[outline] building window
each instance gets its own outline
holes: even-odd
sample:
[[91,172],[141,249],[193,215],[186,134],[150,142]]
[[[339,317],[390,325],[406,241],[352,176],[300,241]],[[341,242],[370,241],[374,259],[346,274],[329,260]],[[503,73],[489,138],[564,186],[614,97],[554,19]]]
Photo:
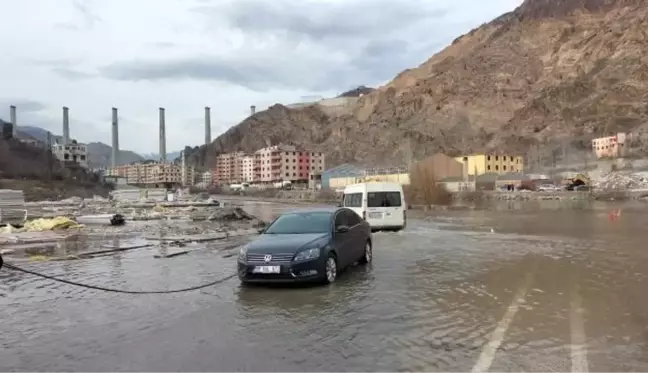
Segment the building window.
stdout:
[[293,177],[297,176],[296,175],[296,173],[293,173]]
[[487,160],[490,161],[491,160],[491,156],[489,156],[491,155],[487,156]]
[[289,173],[286,173],[285,176],[288,177],[289,177]]
[[498,171],[499,171],[499,166],[497,165],[495,165],[495,170]]
[[499,160],[499,156],[495,156],[495,160],[498,161]]
[[505,164],[503,167],[504,172],[505,171],[507,170],[507,166]]
[[490,171],[491,169],[491,165],[487,165],[487,170]]

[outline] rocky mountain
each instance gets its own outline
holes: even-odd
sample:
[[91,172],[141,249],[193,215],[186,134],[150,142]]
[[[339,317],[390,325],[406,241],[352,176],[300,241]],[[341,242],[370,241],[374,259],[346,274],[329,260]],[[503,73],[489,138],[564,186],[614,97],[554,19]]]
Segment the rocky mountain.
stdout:
[[314,106],[293,110],[279,105],[253,115],[220,136],[210,145],[198,149],[187,158],[200,165],[211,165],[217,153],[236,150],[251,151],[269,144],[292,143],[314,148],[328,154],[328,166],[351,161],[385,165],[400,163],[439,151],[454,154],[491,150],[503,152],[527,153],[530,148],[553,150],[558,146],[586,147],[590,138],[622,131],[643,132],[648,125],[648,0],[527,0],[516,9],[458,38],[449,46],[418,67],[401,72],[388,84],[358,98],[352,108],[333,116]]
[[[156,161],[160,159],[160,154],[158,153],[149,153],[145,154],[141,154],[141,156],[145,159],[150,160],[154,160]],[[174,151],[172,152],[167,152],[167,160],[172,161],[180,157],[181,153],[181,151]]]
[[[87,144],[88,153],[89,153],[88,157],[91,167],[108,167],[111,165],[112,147],[100,142],[91,142]],[[48,138],[48,131],[42,128],[33,126],[19,126],[17,136],[19,138],[32,138],[46,143]],[[125,150],[120,150],[120,164],[125,164],[143,161],[145,158],[134,152]],[[62,136],[51,134],[51,141],[54,143],[62,140]]]
[[338,96],[339,97],[359,97],[370,93],[374,91],[376,89],[364,86],[360,86],[356,88],[343,93]]

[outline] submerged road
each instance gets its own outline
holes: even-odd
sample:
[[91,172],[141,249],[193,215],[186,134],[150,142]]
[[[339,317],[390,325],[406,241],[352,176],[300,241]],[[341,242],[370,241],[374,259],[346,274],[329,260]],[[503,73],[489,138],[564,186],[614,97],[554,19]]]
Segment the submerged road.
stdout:
[[[2,309],[0,371],[277,371],[648,371],[648,302],[645,296],[648,285],[648,217],[645,210],[627,211],[619,220],[610,221],[605,210],[584,210],[447,212],[411,220],[406,232],[375,234],[374,265],[350,269],[333,286],[304,288],[241,288],[235,278],[219,286],[196,292],[166,295],[133,295],[106,293],[52,282],[22,274],[0,271],[0,305]],[[201,283],[232,273],[236,260],[209,249],[167,260],[153,259],[158,247],[87,260],[25,264],[29,268],[83,282],[136,290],[177,288]],[[283,208],[272,204],[252,204],[245,209],[268,218]]]

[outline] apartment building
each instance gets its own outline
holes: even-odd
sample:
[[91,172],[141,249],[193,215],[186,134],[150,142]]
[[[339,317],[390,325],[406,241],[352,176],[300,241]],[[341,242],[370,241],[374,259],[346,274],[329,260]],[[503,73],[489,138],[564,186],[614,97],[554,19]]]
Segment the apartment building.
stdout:
[[321,174],[325,167],[325,157],[323,153],[308,151],[289,145],[276,145],[257,150],[254,154],[231,153],[219,155],[212,174],[220,176],[214,178],[214,183],[226,184],[236,182],[243,182],[263,184],[268,184],[280,181],[290,181],[296,183],[306,183],[312,179],[311,175]]
[[120,165],[122,166],[111,167],[106,169],[105,172],[105,176],[126,178],[127,176],[128,171],[131,166],[132,165]]
[[251,183],[255,181],[255,165],[256,165],[255,161],[258,157],[257,158],[255,153],[254,155],[247,155],[242,157],[241,166],[241,173],[242,171],[241,181],[244,182]]
[[192,167],[186,167],[183,173],[182,167],[178,165],[170,163],[156,163],[142,163],[118,166],[113,168],[108,168],[105,175],[109,177],[116,177],[125,178],[127,184],[134,185],[156,185],[156,187],[161,187],[165,184],[182,185],[189,186],[194,185],[196,177],[196,170]]
[[212,183],[212,172],[210,171],[204,171],[200,176],[200,182],[205,185],[211,185]]
[[495,173],[499,174],[514,173],[520,173],[524,171],[524,160],[522,156],[495,154],[480,154],[478,155],[472,155],[455,157],[455,160],[463,164],[464,172],[464,176],[481,175],[487,173]]
[[218,156],[217,155],[215,167],[212,171],[213,182],[221,184],[228,184],[241,182],[242,174],[242,161],[245,154],[241,152],[236,152],[234,153],[225,153]]
[[612,157],[617,157],[622,156],[626,154],[627,142],[627,138],[625,133],[618,133],[614,136],[603,137],[597,138],[592,140],[592,148],[597,158]]
[[77,143],[76,141],[72,141],[72,143],[66,145],[57,143],[52,145],[52,151],[59,161],[64,162],[72,162],[76,163],[85,168],[88,168],[87,149],[85,144]]

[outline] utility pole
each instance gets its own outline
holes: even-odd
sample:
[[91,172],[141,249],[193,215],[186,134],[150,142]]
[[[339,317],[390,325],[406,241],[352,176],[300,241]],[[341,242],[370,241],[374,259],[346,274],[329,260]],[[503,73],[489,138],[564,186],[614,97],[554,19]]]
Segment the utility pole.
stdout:
[[52,148],[52,144],[51,133],[49,130],[47,133],[47,155],[48,175],[48,179],[52,181],[53,175],[53,164],[52,155],[53,157]]

